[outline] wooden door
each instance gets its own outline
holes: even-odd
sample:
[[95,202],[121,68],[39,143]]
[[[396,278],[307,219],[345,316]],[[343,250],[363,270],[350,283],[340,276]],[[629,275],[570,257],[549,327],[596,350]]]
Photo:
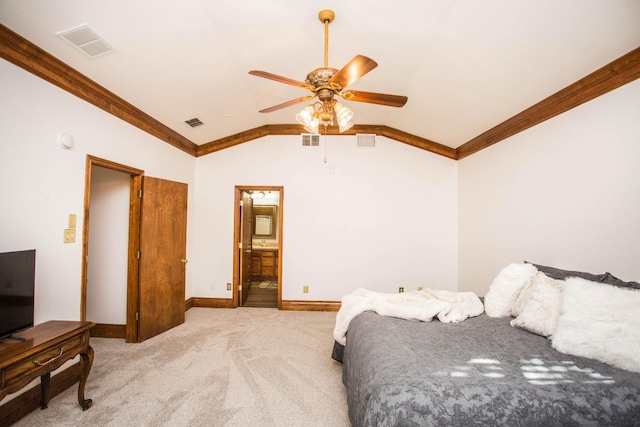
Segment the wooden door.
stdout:
[[144,176],[140,218],[139,300],[138,309],[138,343],[143,341],[185,322],[185,316],[186,230],[187,200],[187,184]]
[[253,201],[248,192],[242,192],[242,204],[240,209],[241,221],[241,227],[240,232],[241,240],[241,244],[239,249],[240,253],[240,268],[239,281],[241,285],[239,289],[239,305],[244,305],[247,299],[251,282],[251,257],[252,247],[253,225]]

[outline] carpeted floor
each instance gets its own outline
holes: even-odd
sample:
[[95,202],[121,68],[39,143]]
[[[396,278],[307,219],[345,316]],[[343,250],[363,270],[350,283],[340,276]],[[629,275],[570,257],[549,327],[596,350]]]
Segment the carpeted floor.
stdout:
[[254,308],[223,309],[193,308],[187,312],[184,324],[140,344],[127,344],[121,339],[92,338],[95,360],[84,395],[93,400],[93,406],[84,413],[77,403],[77,387],[70,388],[50,401],[48,409],[34,411],[15,425],[20,426],[255,426],[348,426],[345,389],[341,382],[342,366],[330,358],[333,341],[332,335],[336,312],[304,312]]

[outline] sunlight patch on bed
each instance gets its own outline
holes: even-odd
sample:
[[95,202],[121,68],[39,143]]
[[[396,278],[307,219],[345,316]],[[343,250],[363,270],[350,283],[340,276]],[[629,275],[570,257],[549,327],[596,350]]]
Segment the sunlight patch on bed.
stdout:
[[533,358],[529,359],[520,359],[522,373],[529,383],[536,385],[550,385],[562,383],[571,383],[575,382],[590,383],[612,384],[615,382],[612,378],[600,374],[589,368],[581,368],[571,361],[553,362],[548,363],[538,358]]
[[490,372],[488,373],[483,373],[483,376],[489,378],[504,378],[505,376],[506,375],[495,372]]
[[474,358],[476,359],[472,359],[467,363],[476,364],[500,364],[500,362],[496,360],[492,359],[482,358]]
[[501,371],[500,361],[494,359],[484,358],[475,358],[468,361],[467,365],[459,366],[455,366],[453,371],[449,373],[449,376],[461,378],[466,377],[470,377],[472,372],[478,372],[483,376],[487,378],[504,378],[505,375],[495,371]]

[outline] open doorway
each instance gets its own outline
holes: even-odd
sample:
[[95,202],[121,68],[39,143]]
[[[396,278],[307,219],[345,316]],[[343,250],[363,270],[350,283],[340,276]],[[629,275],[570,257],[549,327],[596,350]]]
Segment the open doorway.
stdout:
[[234,219],[235,217],[234,278],[234,305],[248,307],[281,308],[282,294],[282,239],[283,187],[273,186],[236,186]]
[[[96,326],[92,330],[92,336],[125,338],[127,342],[141,342],[184,322],[185,314],[186,227],[188,184],[146,176],[141,170],[89,155],[86,163],[84,221],[82,240],[82,267],[80,320],[96,320]],[[113,268],[118,263],[118,274],[101,281],[103,272]],[[117,204],[119,220],[113,221],[113,210],[107,210],[104,205]],[[119,311],[116,317],[108,317],[109,311]],[[113,237],[116,233],[120,237],[116,246]],[[114,289],[113,281],[119,282],[118,291]]]

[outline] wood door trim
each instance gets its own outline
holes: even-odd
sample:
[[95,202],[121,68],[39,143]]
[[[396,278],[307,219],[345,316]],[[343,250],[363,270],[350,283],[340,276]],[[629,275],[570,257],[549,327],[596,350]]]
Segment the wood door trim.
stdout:
[[99,166],[131,175],[128,256],[127,277],[128,282],[127,287],[126,342],[137,342],[137,328],[136,315],[138,303],[138,281],[137,262],[135,254],[139,247],[139,234],[131,230],[139,230],[140,210],[140,205],[138,196],[144,171],[142,170],[87,154],[85,172],[85,182],[83,216],[84,224],[82,230],[82,254],[80,316],[80,320],[86,320],[88,265],[89,223],[92,167]]
[[238,307],[238,286],[241,284],[239,280],[239,257],[240,227],[240,208],[239,204],[242,199],[242,192],[251,190],[258,191],[279,191],[279,208],[277,209],[278,225],[278,229],[277,233],[278,237],[278,293],[277,297],[278,309],[281,309],[282,301],[282,256],[283,250],[282,239],[284,196],[284,186],[235,186],[234,205],[234,221],[233,246],[233,271],[232,296],[231,303],[233,307]]

